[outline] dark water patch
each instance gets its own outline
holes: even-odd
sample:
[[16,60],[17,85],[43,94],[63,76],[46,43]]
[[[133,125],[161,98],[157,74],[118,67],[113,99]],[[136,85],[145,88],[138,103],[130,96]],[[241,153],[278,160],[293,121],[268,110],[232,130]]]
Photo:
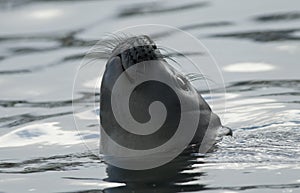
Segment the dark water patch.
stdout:
[[239,186],[233,186],[225,187],[227,186],[222,187],[208,188],[205,189],[207,190],[225,190],[236,191],[240,191],[256,189],[287,189],[287,188],[291,189],[300,188],[300,183],[292,183],[290,184],[277,184],[261,185],[257,185]]
[[72,104],[72,100],[59,101],[55,101],[39,102],[32,102],[24,100],[0,100],[0,106],[3,107],[11,107],[9,108],[16,107],[31,107],[48,108],[62,107],[71,106]]
[[300,13],[299,11],[295,11],[293,12],[281,13],[267,14],[254,18],[255,21],[262,22],[270,22],[285,21],[296,20],[300,19]]
[[276,93],[262,94],[258,96],[300,96],[300,92],[284,92],[282,93]]
[[263,128],[272,126],[277,125],[283,124],[285,122],[272,122],[274,123],[269,123],[261,125],[255,125],[253,126],[240,128],[240,129],[245,130],[253,130]]
[[6,75],[21,74],[33,72],[31,70],[27,69],[21,69],[17,70],[6,70],[0,71],[0,75]]
[[287,88],[300,89],[300,80],[253,80],[249,81],[242,81],[234,83],[231,84],[226,87],[227,91],[234,92],[248,91],[252,91],[258,89],[276,87]]
[[291,103],[300,104],[300,101],[298,101],[292,100],[294,101],[289,101],[286,103]]
[[36,173],[48,171],[60,171],[75,170],[79,168],[80,167],[92,165],[96,165],[102,163],[102,160],[101,160],[96,156],[90,153],[78,153],[78,154],[56,155],[56,156],[36,158],[19,162],[14,162],[0,161],[0,173],[8,173],[21,174]]
[[44,135],[46,134],[40,131],[35,131],[21,130],[23,131],[19,131],[15,134],[21,138],[25,138],[29,139],[42,136],[43,135]]
[[58,47],[88,47],[92,46],[97,43],[97,40],[88,40],[86,41],[75,37],[77,34],[87,29],[83,28],[79,29],[68,32],[54,32],[45,34],[39,34],[21,35],[23,34],[14,35],[0,36],[0,44],[1,42],[10,41],[32,41],[30,40],[38,41],[36,40],[45,41],[52,41],[57,42],[61,45]]
[[139,15],[158,14],[165,13],[182,11],[187,10],[198,8],[200,8],[208,6],[210,4],[207,2],[201,2],[185,4],[176,6],[168,5],[167,5],[162,2],[156,3],[157,2],[153,2],[149,3],[142,3],[131,5],[129,6],[131,7],[124,8],[120,8],[121,10],[119,14],[118,15],[119,18],[126,17]]
[[59,38],[66,35],[65,33],[60,34],[56,34],[55,33],[51,34],[40,34],[22,35],[23,34],[16,35],[4,35],[0,36],[0,44],[1,42],[14,41],[26,41],[35,40],[39,40],[46,41],[44,40],[55,41],[59,39]]
[[[104,191],[99,189],[91,189],[87,190],[82,190],[70,192],[66,192],[69,193],[104,193]],[[124,193],[126,193],[125,191]]]
[[[8,10],[22,8],[22,7],[30,5],[37,2],[58,2],[56,3],[65,2],[71,2],[78,1],[80,2],[82,0],[21,0],[23,1],[17,0],[1,0],[0,3],[0,10]],[[85,0],[88,1],[100,1],[98,0]]]
[[167,56],[165,57],[167,58],[171,57],[172,59],[174,56],[176,61],[176,57],[180,57],[193,56],[201,56],[206,54],[203,52],[181,52],[183,53],[175,52],[169,52],[163,55]]
[[73,55],[64,57],[63,60],[63,61],[67,61],[80,60],[82,59],[87,55],[83,54],[75,54]]
[[13,48],[9,50],[13,53],[12,56],[18,55],[19,56],[21,54],[26,54],[37,53],[50,51],[55,50],[59,47],[43,48],[39,48],[23,47],[19,47],[17,48]]
[[23,125],[32,122],[46,119],[56,117],[60,117],[65,115],[69,115],[73,113],[74,112],[65,112],[61,113],[58,113],[45,115],[41,115],[25,114],[17,115],[9,117],[5,117],[0,119],[0,123],[3,122],[10,122],[2,125],[0,126],[2,127],[9,127],[7,128]]
[[72,167],[74,170],[74,167],[82,166],[85,163],[79,162],[74,162],[72,163],[49,163],[42,166],[36,167],[32,167],[28,166],[24,168],[20,171],[6,171],[0,170],[0,173],[20,174],[25,174],[34,173],[50,171],[66,171],[71,170]]
[[[224,21],[217,21],[217,22],[199,23],[187,25],[182,26],[178,27],[179,29],[184,30],[188,30],[201,29],[217,27],[224,27],[233,25],[233,23],[232,22]],[[172,31],[167,31],[156,33],[151,35],[152,38],[157,38],[157,39],[172,35],[179,31],[170,30]]]
[[74,177],[63,177],[63,179],[79,180],[85,180],[83,181],[87,180],[91,181],[89,180],[93,181],[93,180],[97,181],[101,181],[103,179],[97,178],[88,178]]
[[194,24],[186,25],[178,28],[182,29],[180,30],[185,30],[200,29],[204,28],[217,27],[232,26],[233,24],[233,22],[223,21],[221,21],[219,22],[202,23]]
[[[56,43],[59,45],[45,48],[29,47],[31,46],[23,47],[11,48],[8,50],[10,54],[6,56],[0,56],[0,60],[22,55],[25,55],[52,51],[65,48],[89,48],[95,45],[99,40],[86,40],[75,38],[77,32],[72,32],[64,34],[54,34],[50,35],[44,34],[46,35],[37,34],[28,36],[26,35],[4,36],[0,37],[0,43],[7,41],[14,43],[15,42],[26,41],[24,42],[36,41],[34,42],[43,41],[41,42],[47,41],[52,43]],[[1,71],[0,74],[10,74],[27,73],[37,71],[44,68],[41,66],[36,67],[36,69],[28,69],[5,71]],[[70,55],[72,56],[67,56],[60,62],[76,59],[81,59],[77,56]],[[81,54],[82,58],[83,58],[84,54]]]
[[17,0],[3,0],[1,1],[0,2],[0,10],[10,10],[16,8],[23,7],[21,6],[28,5],[30,2],[30,0],[25,0],[21,1]]
[[[96,103],[100,101],[99,97],[99,93],[81,93],[82,95],[81,97],[73,100],[58,101],[36,102],[32,102],[24,100],[17,100],[13,101],[3,100],[0,101],[0,106],[1,106],[5,108],[17,108],[21,107],[38,108],[45,108],[47,109],[52,108],[67,107],[71,107],[73,103],[92,104]],[[1,125],[1,127],[11,127],[18,126],[32,122],[49,118],[62,116],[71,114],[74,112],[68,111],[67,112],[59,113],[44,115],[22,114],[6,117],[1,117],[0,119],[0,123],[11,122]]]
[[[6,49],[7,52],[6,52],[5,56],[1,56],[0,59],[1,60],[20,56],[25,55],[33,54],[38,53],[48,52],[56,50],[61,48],[61,46],[54,45],[56,46],[54,46],[50,44],[56,43],[55,40],[47,40],[35,39],[32,37],[31,36],[28,40],[25,36],[23,40],[22,37],[23,36],[17,37],[2,37],[4,36],[0,37],[0,45],[1,47],[1,43],[9,43],[13,45],[14,44],[23,43],[28,44],[27,46],[21,45],[23,46],[17,46],[9,48]],[[39,47],[33,44],[35,44],[36,43],[47,43],[51,45],[49,47],[49,45],[45,47]]]
[[[109,192],[118,193],[122,193],[141,192],[146,192],[144,193],[152,192],[167,193],[186,192],[193,192],[206,190],[205,185],[201,184],[198,181],[198,184],[191,185],[185,184],[187,185],[178,185],[172,184],[169,185],[165,184],[138,184],[134,185],[132,184],[124,186],[121,186],[113,188],[105,189],[104,192],[108,191]],[[93,189],[95,190],[88,190],[83,192],[102,192],[102,190],[97,190]]]
[[212,35],[208,37],[227,38],[232,38],[245,39],[249,39],[253,41],[260,42],[265,42],[284,41],[290,40],[292,41],[296,41],[300,40],[300,37],[292,35],[294,34],[292,33],[299,32],[300,30],[300,29],[296,28],[295,29],[277,30],[265,30],[246,32],[228,33]]
[[[236,186],[229,186],[209,187],[204,184],[191,185],[179,186],[171,188],[163,188],[158,186],[158,187],[151,185],[145,185],[139,189],[135,190],[134,190],[129,186],[125,186],[117,187],[112,189],[111,192],[116,193],[131,193],[136,191],[139,192],[162,192],[166,193],[183,192],[207,191],[222,191],[220,192],[229,191],[235,191],[256,190],[260,190],[262,191],[266,189],[269,190],[277,190],[292,189],[296,189],[300,188],[300,183],[291,183],[289,184],[278,184],[258,185]],[[88,190],[71,192],[74,193],[102,193],[107,191],[105,190],[95,189],[92,189]]]
[[[25,69],[8,70],[4,70],[0,71],[0,75],[5,75],[22,74],[33,73],[37,72],[42,71],[48,68],[52,68],[52,67],[61,65],[65,64],[65,62],[80,60],[81,60],[87,55],[83,54],[71,54],[73,55],[66,56],[61,59],[58,60],[54,62],[43,65],[38,65],[33,67],[29,67]],[[89,57],[91,56],[86,56]],[[58,47],[57,49],[59,49]]]
[[13,42],[24,41],[32,41],[30,40],[37,41],[43,41],[56,42],[60,45],[57,46],[46,48],[22,47],[14,48],[10,49],[11,53],[12,51],[12,56],[15,56],[21,54],[29,54],[34,53],[45,52],[63,48],[68,47],[90,47],[95,45],[98,41],[99,40],[85,40],[77,38],[75,38],[75,34],[73,33],[69,33],[67,34],[39,35],[34,35],[30,36],[24,35],[0,37],[0,42],[9,41]]
[[[229,84],[227,84],[225,88],[227,92],[236,93],[252,91],[268,88],[275,88],[273,87],[286,89],[287,88],[292,88],[295,90],[300,90],[300,80],[282,80],[278,79],[280,80],[255,80],[243,81],[233,82]],[[217,93],[222,93],[225,91],[221,88],[213,88],[209,90],[202,89],[204,90],[202,90],[197,91],[203,94],[207,94],[212,92]],[[269,94],[261,94],[257,91],[258,96],[262,96],[267,95]],[[297,96],[299,92],[292,92],[292,94]],[[280,93],[274,93],[274,95],[280,95]]]
[[[83,135],[85,134],[78,134],[82,137],[81,138],[85,140],[86,139],[99,139],[100,137],[100,135],[98,134],[89,134]],[[98,126],[97,124],[96,126]]]
[[89,40],[84,40],[76,38],[75,38],[74,34],[72,34],[67,36],[66,36],[58,39],[58,40],[61,44],[62,47],[90,47],[95,45],[98,41],[99,40],[93,40],[87,41]]
[[[72,107],[73,102],[74,103],[91,104],[97,103],[100,101],[99,97],[99,93],[95,93],[81,92],[81,97],[73,100],[55,101],[38,102],[34,102],[23,100],[0,100],[0,106],[6,108],[19,108],[23,107],[34,108],[43,108],[47,109],[52,108],[68,107]],[[1,127],[9,127],[18,126],[32,122],[49,118],[62,116],[71,114],[74,112],[67,111],[67,112],[44,115],[22,114],[12,116],[4,117],[0,117],[0,123],[11,122],[1,125]]]
[[194,164],[202,164],[204,163],[198,159],[204,156],[197,154],[199,146],[189,146],[183,153],[170,162],[162,166],[156,168],[145,170],[131,170],[123,169],[108,165],[106,171],[108,177],[103,180],[108,182],[123,183],[127,186],[122,186],[110,188],[106,188],[105,191],[110,192],[149,192],[150,189],[153,192],[168,192],[197,191],[202,190],[204,186],[200,183],[185,184],[183,183],[195,181],[205,174]]
[[[74,33],[70,33],[65,35],[64,34],[60,35],[59,34],[51,36],[45,35],[37,35],[27,36],[25,35],[5,37],[0,37],[0,41],[9,41],[13,42],[34,40],[35,41],[40,41],[57,42],[59,46],[54,46],[46,48],[24,47],[11,48],[10,51],[12,53],[6,56],[0,57],[0,61],[1,60],[18,56],[45,52],[46,53],[52,51],[70,47],[73,48],[78,48],[80,47],[89,48],[95,45],[99,40],[87,40],[87,41],[75,38]],[[33,67],[29,67],[25,69],[7,70],[0,70],[0,75],[4,75],[23,74],[37,72],[44,70],[44,69],[63,64],[65,62],[77,60],[82,60],[86,55],[81,53],[79,54],[73,54],[64,56],[63,58],[51,63],[43,65],[38,65]],[[100,58],[96,56],[92,56],[95,58]],[[86,56],[88,57],[93,58],[90,56]],[[40,61],[43,62],[45,61]]]

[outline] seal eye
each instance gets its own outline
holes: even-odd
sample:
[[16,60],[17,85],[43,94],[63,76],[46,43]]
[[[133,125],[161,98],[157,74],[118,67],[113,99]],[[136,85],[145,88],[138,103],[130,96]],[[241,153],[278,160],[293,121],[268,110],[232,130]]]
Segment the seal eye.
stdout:
[[186,79],[185,79],[182,77],[178,76],[177,78],[177,82],[180,88],[182,88],[182,89],[187,91],[188,89],[188,87]]

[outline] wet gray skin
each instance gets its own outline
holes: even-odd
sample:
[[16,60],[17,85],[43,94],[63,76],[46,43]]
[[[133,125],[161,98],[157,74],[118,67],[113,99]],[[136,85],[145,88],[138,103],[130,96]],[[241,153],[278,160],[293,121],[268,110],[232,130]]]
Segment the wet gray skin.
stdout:
[[[203,153],[207,152],[215,142],[217,134],[217,130],[222,127],[220,119],[217,115],[213,113],[211,109],[200,93],[196,90],[185,76],[168,64],[155,44],[148,36],[138,36],[129,38],[119,42],[112,52],[106,66],[102,81],[101,90],[100,115],[101,125],[104,130],[115,142],[124,147],[139,150],[144,150],[157,147],[163,144],[171,138],[175,133],[180,120],[181,111],[200,111],[200,117],[196,132],[189,144],[201,145],[200,151]],[[130,112],[132,116],[137,122],[144,123],[148,122],[151,118],[149,111],[150,104],[158,100],[163,103],[167,111],[166,119],[160,129],[149,135],[139,135],[129,132],[121,127],[117,121],[112,110],[111,103],[112,90],[119,77],[127,68],[134,67],[137,63],[150,61],[141,67],[136,67],[136,74],[125,74],[128,79],[128,84],[134,83],[139,76],[144,76],[148,73],[152,73],[164,77],[166,80],[174,82],[174,86],[170,87],[158,81],[148,81],[141,84],[136,87],[130,96],[129,105]],[[184,100],[196,105],[189,109],[181,109],[178,97],[174,91],[174,88]],[[196,97],[194,97],[191,93],[196,93]]]

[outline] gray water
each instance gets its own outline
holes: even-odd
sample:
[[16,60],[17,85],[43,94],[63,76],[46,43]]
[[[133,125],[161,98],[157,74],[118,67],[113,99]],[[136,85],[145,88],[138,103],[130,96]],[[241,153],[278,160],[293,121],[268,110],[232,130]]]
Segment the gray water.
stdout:
[[[299,65],[300,43],[300,1],[253,0],[249,1],[230,0],[196,1],[73,1],[5,0],[0,2],[0,172],[0,192],[195,192],[224,193],[300,192],[300,69]],[[168,167],[145,173],[132,173],[108,167],[94,153],[99,135],[95,125],[88,120],[92,113],[83,111],[82,117],[86,120],[79,136],[74,121],[72,103],[73,82],[78,68],[86,52],[105,34],[125,27],[149,23],[170,25],[185,30],[201,40],[214,56],[222,72],[226,87],[226,113],[223,112],[223,106],[218,104],[218,89],[214,94],[216,102],[212,109],[221,115],[223,123],[233,129],[234,137],[224,137],[216,146],[214,150],[204,156],[196,155],[184,155]],[[74,92],[74,100],[84,107],[93,104],[98,97],[89,92]]]

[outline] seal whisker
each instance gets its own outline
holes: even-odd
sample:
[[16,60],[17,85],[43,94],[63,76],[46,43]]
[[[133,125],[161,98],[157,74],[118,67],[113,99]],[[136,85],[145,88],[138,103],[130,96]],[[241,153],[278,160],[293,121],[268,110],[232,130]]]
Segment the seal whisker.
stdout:
[[108,53],[104,52],[105,51],[101,52],[100,51],[96,52],[93,52],[95,51],[88,53],[87,52],[86,57],[89,58],[89,61],[84,63],[84,64],[79,67],[79,69],[81,69],[92,63],[102,59],[104,59],[104,60],[108,58],[109,57]]
[[212,82],[214,82],[213,80],[202,74],[198,73],[188,73],[184,75],[191,81],[202,80],[208,80]]
[[106,59],[107,58],[109,58],[109,57],[118,46],[126,42],[128,43],[128,45],[132,42],[131,38],[135,36],[132,35],[119,32],[118,34],[108,33],[106,33],[105,37],[96,44],[94,49],[92,50],[98,51],[96,50],[101,50],[101,51],[106,53],[107,55]]
[[[99,58],[92,58],[91,60],[85,63],[85,64],[80,66],[79,69],[81,69],[85,67],[93,62],[95,62],[99,60]],[[102,57],[101,59],[103,59]]]
[[160,51],[167,53],[165,54],[162,53],[161,55],[163,59],[168,59],[175,63],[176,64],[180,67],[181,67],[181,64],[174,59],[176,58],[171,57],[170,53],[167,49],[166,47],[158,47],[157,49]]
[[184,75],[190,80],[193,81],[193,80],[206,79],[206,78],[203,74],[197,73],[188,73]]

